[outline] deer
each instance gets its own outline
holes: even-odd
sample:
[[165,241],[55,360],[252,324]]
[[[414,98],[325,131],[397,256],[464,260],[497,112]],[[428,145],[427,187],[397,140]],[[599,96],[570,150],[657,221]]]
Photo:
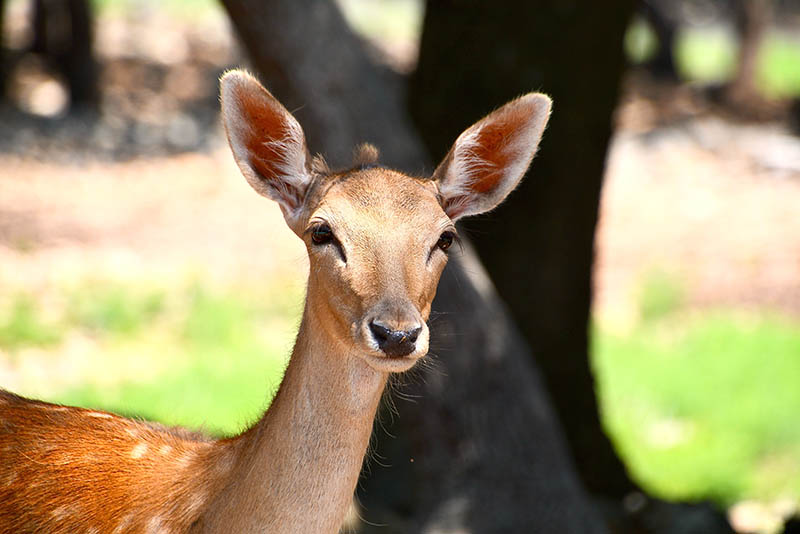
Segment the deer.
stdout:
[[408,372],[429,351],[429,311],[452,244],[458,240],[455,221],[494,209],[517,186],[533,159],[550,113],[551,101],[546,95],[531,92],[503,105],[464,131],[430,177],[415,177],[379,165],[377,148],[364,144],[356,149],[352,168],[333,172],[319,155],[311,158],[300,123],[254,77],[241,69],[225,73],[220,81],[222,121],[233,156],[244,178],[256,192],[278,203],[288,227],[305,243],[309,261],[306,298],[296,340],[283,379],[272,402],[259,421],[239,435],[217,439],[189,431],[126,418],[110,413],[31,400],[0,389],[0,534],[43,533],[279,533],[284,534],[337,533],[347,514],[367,450],[377,410],[390,374]]

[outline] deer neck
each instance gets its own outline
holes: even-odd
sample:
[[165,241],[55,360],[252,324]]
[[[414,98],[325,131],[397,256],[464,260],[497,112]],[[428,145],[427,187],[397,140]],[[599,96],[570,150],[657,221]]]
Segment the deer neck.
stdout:
[[238,458],[229,483],[207,510],[198,526],[198,532],[226,532],[337,533],[349,507],[369,440],[375,413],[387,380],[387,374],[376,371],[339,341],[331,337],[311,303],[307,301],[297,340],[284,379],[270,408],[256,426],[228,443],[236,450]]

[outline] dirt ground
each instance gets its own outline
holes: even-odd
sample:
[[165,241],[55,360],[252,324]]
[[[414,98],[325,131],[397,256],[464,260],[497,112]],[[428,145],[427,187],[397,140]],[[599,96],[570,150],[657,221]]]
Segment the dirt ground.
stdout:
[[[102,68],[103,99],[99,115],[48,119],[0,107],[0,287],[41,288],[54,281],[84,277],[178,277],[193,271],[207,271],[218,280],[278,276],[303,280],[304,256],[298,242],[285,227],[276,206],[254,195],[239,175],[227,151],[218,122],[216,84],[219,73],[240,62],[241,54],[222,13],[181,24],[159,12],[142,10],[123,19],[111,17],[98,24],[97,47]],[[739,123],[718,113],[691,87],[654,87],[631,75],[617,113],[617,125],[608,160],[597,239],[595,312],[600,318],[629,319],[635,316],[638,291],[651,272],[665,273],[680,284],[690,304],[701,306],[729,305],[775,309],[800,316],[800,138],[791,135],[778,114],[772,122]],[[22,62],[10,90],[23,109],[46,109],[55,91],[34,61]],[[9,44],[21,46],[25,39],[25,16],[17,3],[8,16]]]
[[618,111],[619,126],[611,146],[602,199],[600,224],[597,235],[596,306],[598,313],[628,313],[644,277],[655,271],[669,274],[682,282],[690,304],[702,306],[729,306],[775,309],[800,315],[800,138],[791,135],[782,123],[743,124],[702,111],[671,119],[666,124],[641,124],[642,117],[658,114],[657,103],[648,101],[629,89]]
[[[600,316],[630,317],[643,279],[652,271],[667,273],[681,281],[692,304],[772,308],[800,315],[800,140],[784,132],[779,124],[743,125],[706,115],[643,131],[623,126],[615,135],[610,152],[597,237],[596,309]],[[60,280],[87,277],[137,278],[183,276],[192,270],[206,271],[218,279],[279,276],[302,277],[304,257],[299,242],[287,230],[275,205],[255,195],[238,174],[217,127],[208,150],[119,161],[48,162],[10,152],[0,154],[0,285],[33,289]],[[630,100],[620,108],[623,115],[629,106],[644,105]]]

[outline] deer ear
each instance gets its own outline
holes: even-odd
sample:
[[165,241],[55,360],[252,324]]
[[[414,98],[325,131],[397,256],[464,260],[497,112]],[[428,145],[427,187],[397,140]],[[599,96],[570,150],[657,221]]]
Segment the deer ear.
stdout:
[[258,193],[278,202],[290,227],[294,228],[301,211],[306,192],[311,181],[308,152],[303,131],[296,119],[252,76],[243,71],[235,70],[226,73],[221,80],[221,102],[223,123],[234,158],[247,181]]
[[501,203],[520,181],[535,154],[550,113],[551,99],[544,94],[530,93],[511,101],[487,116],[463,132],[458,138],[444,160],[435,170],[433,178],[438,184],[442,205],[448,216],[454,220],[462,217],[489,211]]

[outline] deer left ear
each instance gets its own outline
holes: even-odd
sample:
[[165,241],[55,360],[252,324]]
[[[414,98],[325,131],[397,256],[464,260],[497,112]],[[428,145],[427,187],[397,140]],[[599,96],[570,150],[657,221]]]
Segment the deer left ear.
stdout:
[[487,116],[463,132],[458,138],[448,154],[434,172],[433,178],[438,184],[442,205],[446,213],[452,220],[489,211],[499,205],[518,184],[533,159],[550,113],[551,99],[541,93],[530,93],[511,101]]
[[234,70],[226,73],[221,79],[221,103],[223,123],[234,158],[247,181],[258,193],[274,200],[280,205],[288,225],[296,232],[300,232],[299,219],[305,197],[312,178],[304,133],[296,119],[254,78],[243,71]]

